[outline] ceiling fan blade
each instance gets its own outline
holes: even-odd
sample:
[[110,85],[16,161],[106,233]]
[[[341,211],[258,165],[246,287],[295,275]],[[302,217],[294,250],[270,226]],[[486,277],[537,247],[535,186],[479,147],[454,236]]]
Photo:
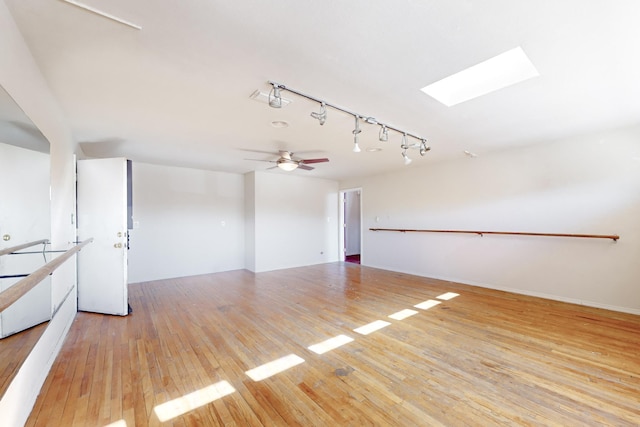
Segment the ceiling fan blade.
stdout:
[[318,158],[314,159],[306,159],[300,160],[300,163],[306,164],[319,163],[325,162],[329,162],[329,159],[327,158]]
[[254,153],[269,154],[275,156],[279,156],[281,150],[272,150],[270,151],[264,150],[250,149],[242,148],[237,148],[238,152],[239,151]]
[[256,159],[251,159],[245,158],[244,160],[254,161],[267,162],[273,163],[277,163],[277,161],[273,160]]
[[308,170],[312,170],[315,168],[308,166],[307,166],[301,163],[299,163],[298,166],[299,169]]

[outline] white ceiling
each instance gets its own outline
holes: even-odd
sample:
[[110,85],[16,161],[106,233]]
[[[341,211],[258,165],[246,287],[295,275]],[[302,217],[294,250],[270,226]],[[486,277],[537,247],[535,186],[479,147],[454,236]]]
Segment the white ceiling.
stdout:
[[[58,0],[5,0],[87,157],[125,156],[136,161],[242,173],[273,166],[245,158],[274,159],[278,156],[245,150],[272,151],[286,149],[307,157],[329,157],[332,161],[316,165],[313,171],[295,170],[294,174],[339,179],[405,168],[400,155],[400,134],[391,134],[388,143],[377,142],[378,127],[362,123],[361,154],[352,153],[354,118],[331,109],[324,127],[308,115],[319,105],[285,92],[293,102],[279,111],[249,98],[256,89],[269,92],[268,79],[426,138],[433,149],[423,158],[411,151],[414,161],[409,167],[421,167],[471,151],[480,155],[495,150],[551,141],[565,136],[640,123],[640,2],[633,0],[500,0],[365,0],[274,0],[270,1],[172,0],[84,0],[86,4],[141,26],[140,32]],[[423,86],[520,45],[541,73],[539,77],[452,107],[444,106],[420,91]],[[273,120],[285,120],[291,125],[283,130],[270,126]],[[382,152],[364,152],[369,147],[382,147]]]

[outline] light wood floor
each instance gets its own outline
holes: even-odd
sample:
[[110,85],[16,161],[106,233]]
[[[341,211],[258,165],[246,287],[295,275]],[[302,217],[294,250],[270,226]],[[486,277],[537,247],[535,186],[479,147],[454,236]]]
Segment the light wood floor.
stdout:
[[[131,316],[122,318],[80,312],[28,421],[28,426],[144,426],[149,425],[324,426],[511,425],[578,426],[593,425],[628,426],[640,424],[640,317],[383,271],[352,264],[337,263],[258,274],[240,271],[130,285]],[[256,382],[245,372],[287,356],[300,364]],[[354,340],[321,355],[307,348],[341,334]],[[390,325],[364,336],[353,330],[380,319]],[[407,308],[418,312],[402,321],[387,317]],[[440,302],[427,310],[413,307],[429,299]],[[450,292],[460,295],[445,301],[443,294]],[[174,417],[161,424],[158,417]]]

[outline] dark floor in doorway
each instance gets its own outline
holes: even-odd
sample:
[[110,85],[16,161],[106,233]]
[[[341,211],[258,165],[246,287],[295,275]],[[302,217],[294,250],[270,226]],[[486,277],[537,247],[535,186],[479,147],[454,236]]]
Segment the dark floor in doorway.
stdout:
[[345,257],[345,262],[360,264],[360,254],[355,254],[357,255],[349,255]]

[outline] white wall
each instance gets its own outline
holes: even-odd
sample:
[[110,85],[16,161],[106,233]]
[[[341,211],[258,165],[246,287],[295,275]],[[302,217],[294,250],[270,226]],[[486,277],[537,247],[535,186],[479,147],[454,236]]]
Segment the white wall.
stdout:
[[245,174],[245,268],[251,271],[256,271],[256,267],[255,262],[256,258],[255,249],[255,221],[256,217],[255,196],[255,189],[256,173],[252,172]]
[[148,164],[133,162],[133,207],[134,229],[130,230],[129,283],[217,272],[244,268],[244,175]]
[[[636,313],[640,313],[640,168],[640,127],[573,138],[546,144],[432,165],[418,168],[412,166],[403,172],[340,183],[343,188],[361,186],[363,190],[363,264],[376,267],[492,288],[501,289]],[[371,228],[445,229],[544,232],[621,235],[620,241],[564,238],[377,232],[367,231]]]
[[[76,146],[59,107],[38,68],[4,1],[0,1],[0,26],[2,33],[0,40],[0,84],[41,131],[51,144],[51,240],[53,249],[67,249],[75,239],[75,227],[71,222],[71,216],[75,209],[74,153]],[[59,309],[34,349],[28,357],[0,402],[0,414],[5,425],[19,426],[25,422],[71,323],[75,315],[75,275],[74,260],[70,260],[52,276],[52,306]]]
[[254,202],[253,206],[255,213],[254,236],[254,271],[258,272],[338,261],[338,247],[338,183],[334,181],[305,177],[293,174],[256,172],[248,175],[248,179],[254,179]]

